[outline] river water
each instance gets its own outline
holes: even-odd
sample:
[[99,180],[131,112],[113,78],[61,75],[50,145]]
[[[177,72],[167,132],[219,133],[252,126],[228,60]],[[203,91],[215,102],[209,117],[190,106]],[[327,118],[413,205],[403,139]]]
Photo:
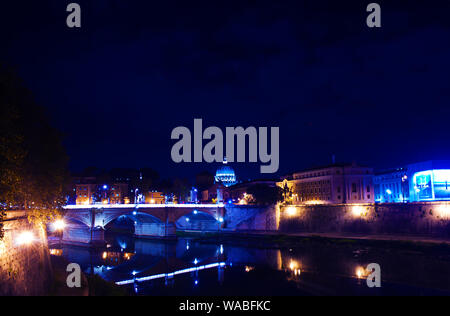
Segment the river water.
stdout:
[[[95,250],[81,247],[69,246],[51,250],[51,254],[63,256],[70,262],[78,263],[86,273],[94,273],[109,281],[115,282],[126,288],[131,295],[193,295],[197,296],[220,295],[232,296],[241,295],[273,296],[282,295],[450,295],[450,255],[447,248],[426,247],[419,251],[412,247],[392,248],[365,246],[350,242],[333,243],[329,242],[302,241],[294,245],[273,247],[271,243],[249,242],[245,239],[216,241],[185,238],[179,238],[175,241],[167,241],[136,239],[126,235],[109,235],[107,248]],[[369,263],[378,263],[381,269],[381,288],[369,288],[365,279],[367,275],[365,268]]]

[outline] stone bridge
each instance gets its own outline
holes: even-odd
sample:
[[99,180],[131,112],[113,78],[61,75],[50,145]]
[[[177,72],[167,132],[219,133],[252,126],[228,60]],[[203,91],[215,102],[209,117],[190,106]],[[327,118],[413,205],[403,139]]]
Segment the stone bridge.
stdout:
[[107,225],[120,217],[124,216],[130,218],[134,223],[136,237],[174,238],[176,235],[176,223],[181,217],[193,214],[206,214],[216,221],[218,230],[224,227],[226,211],[223,204],[163,204],[159,205],[153,204],[129,204],[127,205],[73,205],[65,207],[65,219],[68,225],[64,232],[63,241],[69,243],[97,244],[101,245],[105,244],[104,233]]

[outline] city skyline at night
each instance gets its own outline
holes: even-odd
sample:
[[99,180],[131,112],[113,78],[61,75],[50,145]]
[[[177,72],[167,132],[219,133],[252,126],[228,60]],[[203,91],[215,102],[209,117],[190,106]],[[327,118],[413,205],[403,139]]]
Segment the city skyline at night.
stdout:
[[[445,128],[450,100],[446,85],[447,75],[450,71],[448,41],[444,40],[448,25],[445,10],[440,6],[423,7],[414,2],[383,3],[383,27],[370,29],[366,25],[366,4],[357,1],[308,4],[288,1],[274,5],[267,1],[208,4],[204,1],[197,9],[178,3],[177,10],[171,10],[171,1],[157,4],[142,1],[110,2],[104,1],[81,1],[83,25],[78,29],[67,29],[65,3],[50,1],[28,4],[29,10],[23,13],[18,2],[8,2],[1,18],[4,48],[0,54],[1,61],[15,68],[39,103],[45,106],[54,123],[63,133],[72,171],[80,171],[88,166],[141,168],[150,167],[170,177],[176,176],[191,177],[202,170],[215,171],[215,164],[176,164],[170,160],[170,150],[174,143],[170,138],[171,130],[178,126],[191,126],[194,118],[203,118],[206,126],[280,126],[280,166],[278,175],[329,163],[334,154],[338,161],[354,161],[380,169],[433,159],[446,159],[450,154],[443,145],[449,135]],[[246,180],[259,172],[257,163],[234,164],[237,172]],[[389,160],[383,153],[389,151]]]

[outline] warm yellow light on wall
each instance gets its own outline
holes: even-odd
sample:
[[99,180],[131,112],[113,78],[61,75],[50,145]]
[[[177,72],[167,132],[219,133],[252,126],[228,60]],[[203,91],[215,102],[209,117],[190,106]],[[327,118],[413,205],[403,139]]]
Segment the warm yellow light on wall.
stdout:
[[56,220],[53,224],[53,226],[54,230],[59,231],[63,231],[66,226],[66,224],[64,220],[60,219],[61,220]]
[[301,273],[301,271],[299,263],[295,260],[291,259],[289,265],[289,269],[295,274],[293,275],[299,276]]
[[308,205],[322,205],[326,203],[323,201],[307,201],[303,204]]
[[107,252],[103,252],[102,257],[103,259],[107,259],[108,255],[108,253]]
[[359,279],[365,278],[366,276],[366,270],[362,267],[360,266],[356,268],[356,277]]
[[436,209],[437,211],[438,216],[440,216],[442,218],[449,219],[450,217],[450,205],[446,204],[442,204],[444,205],[438,205]]
[[17,237],[16,241],[18,245],[28,245],[32,243],[35,239],[34,234],[30,231],[24,231]]
[[296,214],[298,213],[296,208],[291,206],[291,207],[286,208],[286,214],[291,217],[294,216],[298,215]]
[[355,217],[359,217],[363,216],[365,211],[364,208],[364,207],[356,205],[352,207],[352,213]]

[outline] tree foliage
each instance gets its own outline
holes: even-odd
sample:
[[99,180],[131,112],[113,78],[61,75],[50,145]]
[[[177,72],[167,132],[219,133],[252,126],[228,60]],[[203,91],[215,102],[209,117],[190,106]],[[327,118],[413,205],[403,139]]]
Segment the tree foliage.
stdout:
[[20,79],[10,70],[0,64],[0,202],[3,210],[14,208],[22,208],[28,211],[29,219],[34,222],[42,222],[49,218],[54,217],[65,203],[66,184],[68,179],[67,165],[68,159],[61,142],[61,136],[58,131],[51,126],[43,108],[37,105],[30,91],[26,89]]
[[265,184],[256,184],[248,187],[247,193],[251,195],[255,201],[256,204],[261,205],[266,205],[275,204],[283,199],[281,187],[280,189],[278,186],[272,186]]

